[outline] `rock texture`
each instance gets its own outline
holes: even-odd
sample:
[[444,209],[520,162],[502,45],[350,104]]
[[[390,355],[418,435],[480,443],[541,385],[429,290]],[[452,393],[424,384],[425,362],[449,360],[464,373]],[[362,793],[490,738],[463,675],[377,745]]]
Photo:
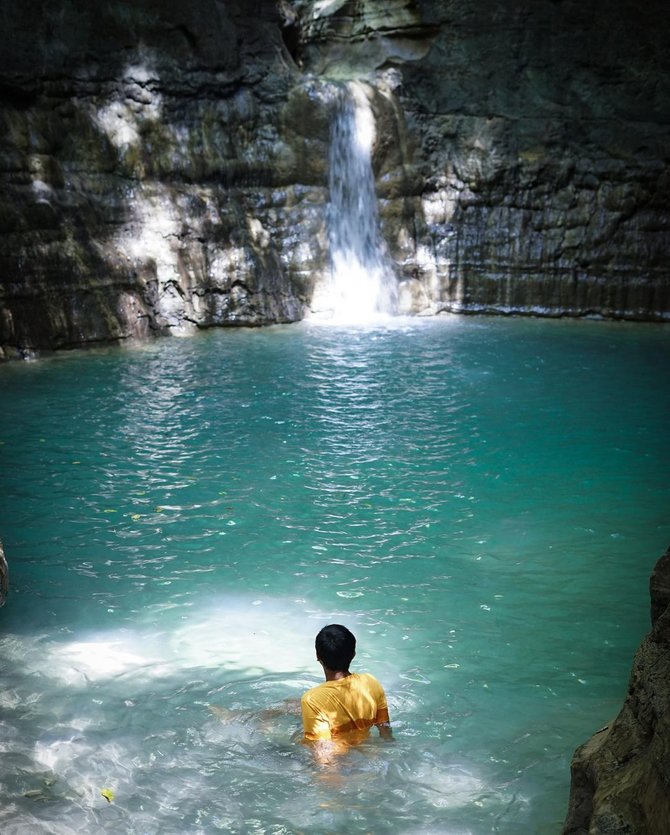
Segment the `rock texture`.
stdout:
[[6,600],[9,588],[9,578],[8,565],[4,553],[2,542],[0,542],[0,606],[3,606]]
[[398,273],[416,309],[587,315],[664,320],[670,317],[669,233],[667,192],[669,181],[670,63],[668,18],[661,3],[534,0],[487,2],[368,2],[329,3],[332,14],[317,13],[313,4],[304,61],[319,73],[350,65],[360,73],[397,71],[397,102],[403,123],[399,129],[380,113],[388,143],[381,143],[376,158],[386,235],[398,264]]
[[670,549],[657,563],[650,581],[652,629],[642,643],[635,657],[627,696],[621,712],[612,723],[597,733],[575,753],[572,764],[572,779],[569,811],[563,831],[564,835],[666,835],[670,825]]
[[[226,3],[209,0],[181,3],[160,0],[89,2],[82,0],[7,0],[0,11],[0,178],[0,343],[8,353],[185,330],[212,324],[260,324],[301,318],[310,275],[321,260],[319,218],[307,209],[324,203],[324,152],[313,132],[327,135],[327,118],[296,85],[297,72],[282,42],[280,17],[274,2]],[[311,155],[306,164],[299,151],[310,138]]]
[[48,349],[224,325],[253,325],[299,319],[308,313],[314,290],[328,270],[327,166],[333,82],[356,78],[367,84],[378,137],[373,151],[381,226],[395,265],[403,312],[428,313],[450,310],[606,316],[662,320],[670,318],[668,175],[670,103],[670,21],[660,0],[645,3],[565,0],[194,0],[188,4],[167,0],[5,0],[0,8],[0,356],[21,356]]

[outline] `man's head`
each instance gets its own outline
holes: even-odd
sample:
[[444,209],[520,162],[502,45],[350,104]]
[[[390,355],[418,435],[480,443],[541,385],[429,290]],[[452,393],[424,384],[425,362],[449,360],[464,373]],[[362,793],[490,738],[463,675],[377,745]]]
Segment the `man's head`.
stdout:
[[344,626],[337,624],[332,624],[322,628],[316,637],[315,644],[317,659],[328,669],[334,671],[347,671],[351,662],[355,655],[356,640],[354,635]]

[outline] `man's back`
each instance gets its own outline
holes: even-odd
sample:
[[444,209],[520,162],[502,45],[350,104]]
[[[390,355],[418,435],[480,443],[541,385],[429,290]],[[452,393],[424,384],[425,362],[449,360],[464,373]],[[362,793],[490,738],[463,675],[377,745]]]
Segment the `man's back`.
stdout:
[[366,737],[371,726],[387,724],[389,720],[386,698],[382,685],[372,675],[365,673],[350,673],[343,677],[327,681],[311,689],[304,694],[301,701],[304,736],[308,741],[335,739],[351,743],[359,742]]

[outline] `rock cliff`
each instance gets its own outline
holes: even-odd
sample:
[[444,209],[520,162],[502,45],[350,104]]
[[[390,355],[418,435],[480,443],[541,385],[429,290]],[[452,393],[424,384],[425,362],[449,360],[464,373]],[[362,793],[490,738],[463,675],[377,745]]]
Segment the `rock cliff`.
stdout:
[[8,565],[4,553],[2,542],[0,542],[0,606],[3,606],[6,600],[9,588],[9,578]]
[[377,148],[378,188],[387,238],[415,308],[668,319],[670,304],[667,202],[670,100],[670,59],[665,45],[670,31],[661,5],[560,0],[481,2],[369,2],[325,4],[338,9],[328,17],[311,4],[311,17],[305,12],[305,64],[319,74],[350,66],[358,73],[396,72],[397,128],[388,115],[378,114],[387,142]]
[[181,332],[197,325],[287,321],[301,316],[301,271],[310,272],[319,256],[318,246],[303,255],[301,235],[313,232],[313,219],[301,217],[311,202],[323,202],[322,176],[299,164],[298,149],[311,127],[297,118],[280,134],[295,75],[282,43],[279,16],[273,3],[233,4],[202,0],[186,4],[159,0],[105,2],[10,0],[0,10],[2,99],[0,237],[0,342],[8,351],[63,347],[153,333]]
[[395,265],[402,312],[426,313],[452,310],[607,316],[659,320],[670,318],[668,179],[670,96],[669,20],[659,0],[646,3],[563,0],[294,0],[133,0],[6,0],[0,9],[0,344],[1,356],[213,326],[293,321],[309,312],[312,295],[328,271],[328,153],[334,82],[355,78],[364,81],[375,120],[374,166],[382,232]]
[[599,731],[575,753],[572,764],[572,778],[569,811],[563,831],[564,835],[666,835],[670,820],[670,549],[656,564],[650,583],[652,629],[643,641],[635,657],[628,692],[622,710],[612,723]]

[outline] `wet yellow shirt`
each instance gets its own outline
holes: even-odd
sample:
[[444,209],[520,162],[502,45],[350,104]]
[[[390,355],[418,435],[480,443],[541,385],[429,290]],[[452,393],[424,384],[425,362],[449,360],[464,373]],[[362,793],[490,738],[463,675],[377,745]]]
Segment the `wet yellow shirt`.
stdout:
[[368,735],[369,728],[373,725],[389,721],[388,707],[384,690],[380,682],[368,673],[354,673],[340,679],[325,682],[311,689],[304,694],[301,701],[302,716],[305,741],[338,739],[351,743],[360,741]]

